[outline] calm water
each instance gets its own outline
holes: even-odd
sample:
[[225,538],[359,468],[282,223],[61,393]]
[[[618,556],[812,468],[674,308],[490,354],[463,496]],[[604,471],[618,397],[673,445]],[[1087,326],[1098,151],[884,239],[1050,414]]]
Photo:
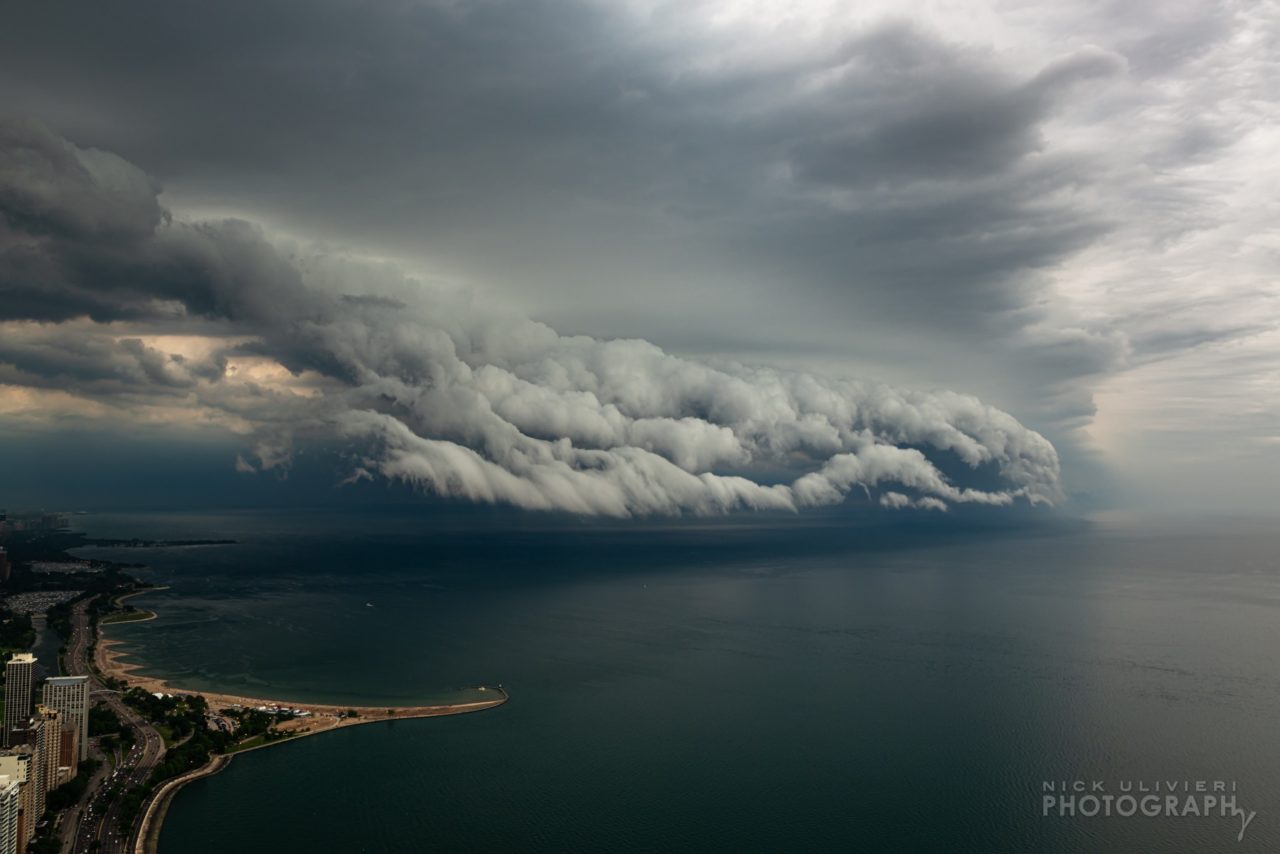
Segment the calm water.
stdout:
[[[160,612],[157,621],[111,627],[159,675],[188,686],[337,702],[410,702],[448,698],[461,686],[502,682],[514,698],[502,709],[475,715],[365,726],[241,756],[222,774],[185,788],[168,812],[161,854],[248,852],[597,851],[1272,851],[1280,840],[1280,537],[1255,524],[1106,524],[1033,534],[854,531],[830,525],[695,526],[625,530],[581,524],[548,530],[487,519],[384,512],[345,516],[273,514],[88,516],[80,522],[94,534],[238,538],[240,546],[123,552],[172,589],[140,601]],[[1238,818],[1042,818],[1042,780],[1102,780],[1114,794],[1120,780],[1234,780],[1240,805],[1258,813],[1240,844]]]

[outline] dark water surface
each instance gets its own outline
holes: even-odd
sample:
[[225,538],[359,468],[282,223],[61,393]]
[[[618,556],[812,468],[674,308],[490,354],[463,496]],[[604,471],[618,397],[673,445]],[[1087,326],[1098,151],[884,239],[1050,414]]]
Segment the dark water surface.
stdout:
[[[854,851],[1273,851],[1280,845],[1280,536],[1255,523],[1111,523],[1022,534],[850,530],[823,522],[625,528],[585,525],[549,529],[405,512],[80,516],[92,534],[153,537],[235,537],[239,546],[100,552],[151,564],[146,576],[172,588],[137,601],[160,612],[158,620],[110,627],[156,674],[183,686],[329,702],[406,703],[448,699],[461,686],[501,682],[513,695],[506,707],[474,715],[369,725],[255,752],[179,793],[164,824],[160,854],[248,852],[599,851],[635,852]],[[1122,782],[1225,780],[1255,818],[1240,843],[1238,817],[1042,817],[1045,780],[1098,780],[1114,795]]]

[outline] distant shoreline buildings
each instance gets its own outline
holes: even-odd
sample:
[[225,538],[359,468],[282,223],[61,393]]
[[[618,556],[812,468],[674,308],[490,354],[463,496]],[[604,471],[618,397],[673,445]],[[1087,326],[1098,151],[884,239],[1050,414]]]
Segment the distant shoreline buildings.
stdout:
[[0,541],[10,533],[26,531],[45,532],[55,532],[70,529],[70,514],[62,512],[31,511],[18,513],[10,513],[0,509]]
[[12,534],[22,532],[34,532],[51,533],[68,530],[70,526],[70,514],[59,512],[32,511],[16,513],[10,513],[4,509],[0,509],[0,583],[8,582],[12,569],[7,551],[3,543],[10,539]]

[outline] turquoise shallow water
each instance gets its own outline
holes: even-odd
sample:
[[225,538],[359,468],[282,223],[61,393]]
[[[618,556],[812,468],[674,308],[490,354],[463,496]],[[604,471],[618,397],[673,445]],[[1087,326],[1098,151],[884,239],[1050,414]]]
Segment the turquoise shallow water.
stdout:
[[[681,851],[1272,851],[1280,841],[1280,666],[1280,539],[1261,524],[1106,525],[1025,533],[852,532],[827,525],[535,528],[382,511],[354,518],[288,514],[85,516],[85,527],[100,534],[236,537],[240,546],[127,552],[172,589],[149,596],[159,620],[112,627],[148,664],[148,671],[185,685],[338,702],[410,702],[447,698],[460,686],[502,682],[513,695],[504,708],[471,716],[364,726],[238,757],[226,772],[182,790],[165,821],[160,852]],[[1042,818],[1042,780],[1234,780],[1241,804],[1258,813],[1241,844],[1235,818]]]

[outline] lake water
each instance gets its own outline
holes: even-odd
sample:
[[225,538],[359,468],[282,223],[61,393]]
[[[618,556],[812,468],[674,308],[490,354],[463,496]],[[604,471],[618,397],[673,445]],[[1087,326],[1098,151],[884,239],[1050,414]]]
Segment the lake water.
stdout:
[[[384,509],[359,512],[106,515],[79,517],[82,527],[98,535],[238,538],[236,546],[97,552],[150,565],[144,576],[171,588],[137,601],[159,612],[158,620],[110,627],[156,674],[183,686],[337,703],[410,703],[448,699],[468,685],[502,683],[513,698],[501,709],[471,715],[363,726],[237,757],[227,771],[184,788],[168,811],[160,854],[251,852],[595,851],[638,852],[851,851],[1272,851],[1280,841],[1280,536],[1261,523],[1095,523],[1022,532],[852,528],[828,520],[757,520],[635,528],[512,517]],[[1254,819],[1239,843],[1239,817],[1042,816],[1044,781],[1099,781],[1111,795],[1125,782],[1225,780]]]

